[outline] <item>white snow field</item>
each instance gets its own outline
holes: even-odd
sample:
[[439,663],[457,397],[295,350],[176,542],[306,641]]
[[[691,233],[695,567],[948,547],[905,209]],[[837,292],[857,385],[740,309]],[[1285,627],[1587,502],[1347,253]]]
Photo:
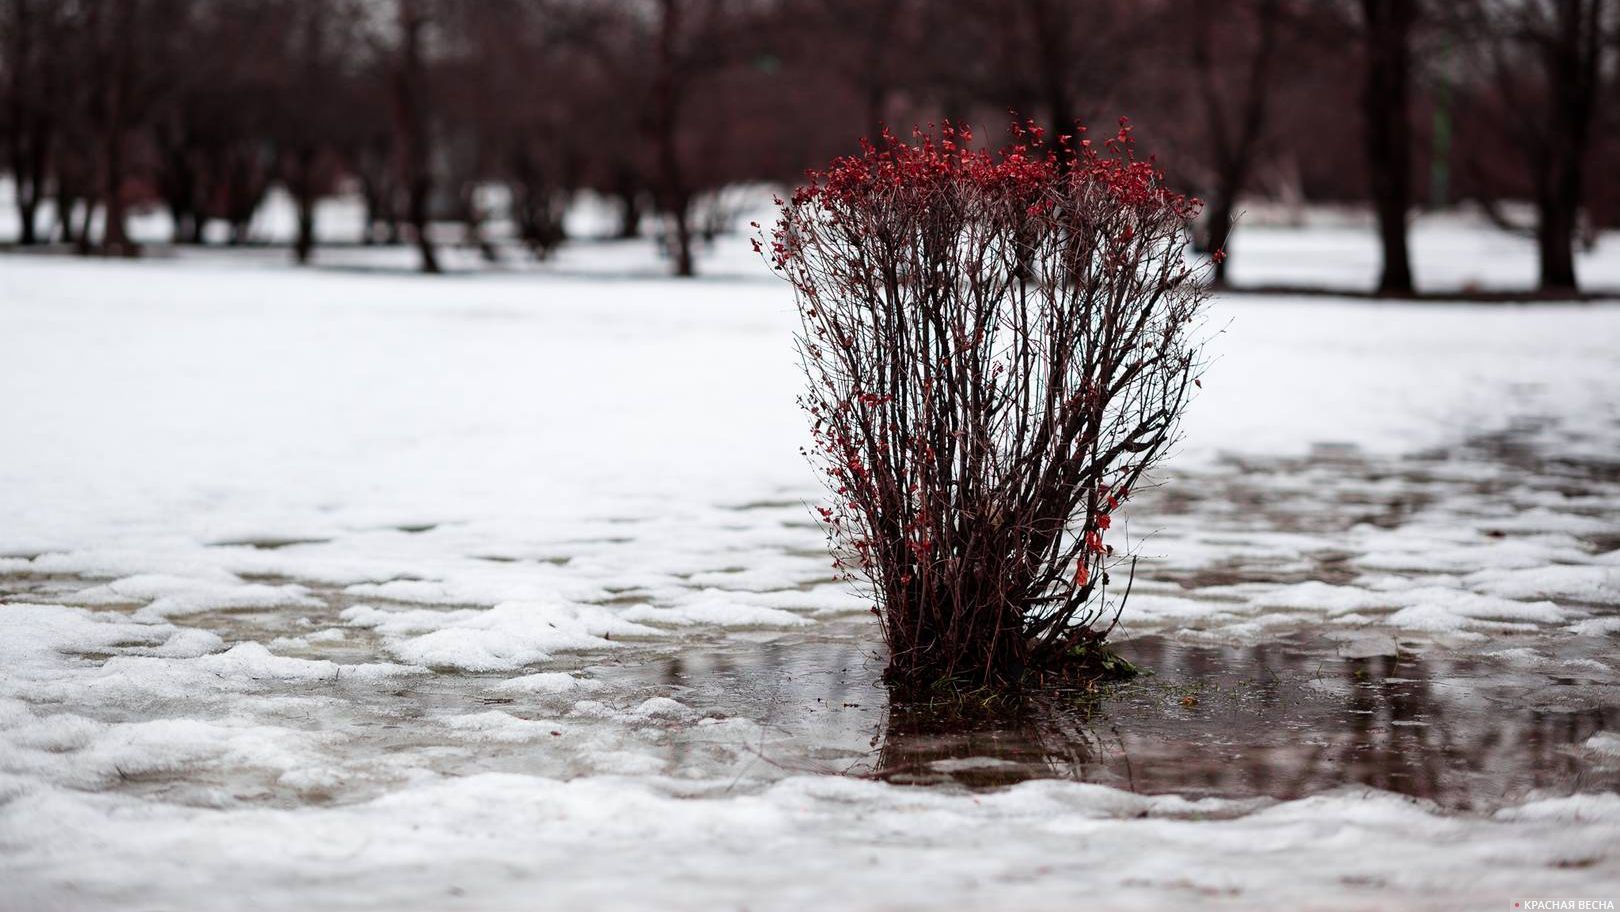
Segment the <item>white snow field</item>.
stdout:
[[[343,250],[300,272],[269,250],[127,262],[0,256],[0,909],[616,909],[1501,908],[1531,898],[1620,898],[1620,307],[1609,304],[1496,306],[1231,296],[1212,303],[1212,365],[1165,484],[1134,503],[1128,531],[1143,555],[1122,636],[1163,657],[1164,672],[1113,725],[1094,771],[972,779],[1024,761],[980,743],[892,776],[907,736],[885,712],[869,606],[833,580],[811,509],[820,489],[802,457],[790,296],[733,238],[699,281],[665,280],[644,244],[581,244],[542,269],[428,279],[386,271],[407,254]],[[1243,655],[1220,673],[1257,678],[1280,642],[1312,663],[1287,691],[1181,687],[1176,656]],[[1345,270],[1318,236],[1271,233],[1244,248],[1255,274]],[[1455,226],[1441,252],[1496,245]],[[1236,729],[1270,741],[1264,754],[1232,748]],[[1300,781],[1252,777],[1316,765]],[[1473,262],[1434,267],[1464,277]]]

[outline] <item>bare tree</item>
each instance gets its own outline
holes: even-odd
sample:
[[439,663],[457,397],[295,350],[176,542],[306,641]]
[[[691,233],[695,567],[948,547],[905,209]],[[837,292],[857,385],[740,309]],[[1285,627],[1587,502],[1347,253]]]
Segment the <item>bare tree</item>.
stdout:
[[1469,63],[1483,79],[1463,86],[1464,99],[1516,148],[1523,160],[1538,215],[1536,230],[1541,290],[1552,294],[1575,292],[1574,246],[1607,59],[1613,54],[1620,29],[1620,5],[1610,0],[1515,0],[1501,3],[1476,1],[1447,7],[1447,20],[1465,44]]
[[[1262,0],[1115,2],[1108,0],[228,0],[0,0],[0,167],[13,179],[23,244],[58,236],[81,250],[133,251],[124,227],[127,206],[166,205],[178,243],[201,242],[223,220],[231,243],[247,243],[270,188],[285,185],[295,206],[294,256],[311,257],[319,201],[344,186],[355,186],[367,213],[361,240],[415,243],[426,271],[440,267],[433,219],[459,218],[469,243],[494,256],[503,198],[516,236],[537,256],[564,242],[564,216],[579,191],[596,191],[617,201],[619,237],[635,237],[653,215],[674,272],[688,275],[734,211],[725,188],[752,181],[792,182],[805,168],[857,150],[857,137],[943,118],[982,122],[1014,108],[1059,123],[1047,147],[1074,122],[1128,114],[1154,132],[1175,181],[1202,187],[1211,203],[1197,243],[1227,248],[1239,198],[1277,192],[1305,202],[1374,202],[1384,260],[1378,290],[1399,295],[1413,290],[1407,234],[1412,172],[1423,151],[1433,76],[1443,76],[1457,139],[1449,145],[1458,191],[1477,200],[1534,199],[1545,290],[1573,288],[1573,242],[1618,213],[1612,102],[1620,0],[1338,0],[1332,3]],[[1342,116],[1359,91],[1360,119]],[[1359,59],[1364,78],[1342,78]]]
[[[990,40],[994,66],[977,72],[981,81],[973,93],[1005,111],[1008,107],[1029,114],[1043,114],[1053,126],[1052,140],[1073,131],[1075,124],[1126,113],[1116,109],[1121,91],[1138,71],[1134,48],[1147,42],[1156,24],[1144,5],[1121,4],[1096,0],[981,0],[967,4],[960,10],[946,9],[944,15],[971,16]],[[961,66],[960,60],[944,62],[948,66]]]
[[156,188],[172,219],[171,243],[202,243],[207,216],[208,141],[229,123],[219,97],[227,93],[238,107],[249,101],[238,85],[237,74],[246,68],[241,45],[232,40],[231,30],[223,27],[228,16],[243,16],[242,3],[225,10],[223,3],[198,3],[196,14],[170,26],[186,46],[186,64],[153,115],[149,133],[156,157]]
[[860,107],[864,134],[875,142],[888,122],[891,101],[896,92],[908,82],[909,71],[922,48],[916,34],[920,4],[914,0],[803,0],[788,8],[785,27],[811,37],[803,49],[835,72],[836,77],[850,86]]
[[704,80],[712,79],[743,51],[750,25],[738,5],[728,0],[657,0],[650,25],[650,51],[652,78],[646,99],[643,122],[653,154],[651,181],[655,203],[668,222],[668,246],[675,275],[685,277],[695,275],[693,202],[703,188],[694,177],[692,116],[697,94]]
[[[573,190],[581,181],[582,160],[597,154],[616,159],[615,142],[606,142],[607,150],[596,149],[599,134],[583,128],[594,120],[587,108],[624,108],[623,99],[605,98],[590,47],[605,39],[603,17],[584,11],[516,0],[488,0],[456,8],[448,19],[455,32],[453,58],[441,65],[447,124],[459,208],[469,239],[490,260],[496,252],[481,228],[487,208],[479,194],[485,182],[498,181],[506,186],[509,212],[517,238],[537,257],[544,257],[565,240],[564,216]],[[557,88],[514,105],[502,89],[512,85],[545,85]]]
[[60,122],[65,98],[60,88],[64,77],[59,54],[67,38],[66,30],[72,25],[71,12],[54,0],[5,0],[0,3],[0,36],[4,36],[0,58],[4,58],[4,117],[8,163],[12,175],[20,225],[19,245],[33,245],[39,238],[37,221],[38,211],[47,194],[48,174],[54,145],[61,140]]
[[[1209,155],[1214,165],[1207,225],[1207,249],[1222,252],[1214,264],[1214,282],[1224,283],[1229,259],[1225,254],[1234,223],[1237,200],[1249,184],[1266,122],[1268,106],[1274,85],[1273,65],[1277,49],[1280,12],[1278,0],[1254,0],[1235,10],[1228,9],[1217,14],[1207,2],[1194,2],[1190,11],[1194,25],[1193,59],[1197,72]],[[1235,92],[1216,62],[1217,48],[1241,47],[1249,46],[1243,59]],[[1230,33],[1237,29],[1254,33],[1247,43]]]

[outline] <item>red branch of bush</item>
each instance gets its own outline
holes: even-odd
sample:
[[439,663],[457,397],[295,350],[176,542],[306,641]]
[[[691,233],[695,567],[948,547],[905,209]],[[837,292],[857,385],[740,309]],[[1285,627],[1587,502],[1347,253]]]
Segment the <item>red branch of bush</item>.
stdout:
[[1117,133],[1099,145],[1080,132],[1049,145],[1034,123],[1013,125],[1014,143],[998,152],[975,148],[968,128],[948,125],[901,140],[891,134],[816,173],[782,205],[779,222],[754,245],[794,288],[803,325],[797,339],[809,389],[801,401],[812,419],[813,453],[835,496],[821,511],[841,570],[869,587],[890,653],[889,678],[897,683],[1007,686],[1061,666],[1078,646],[1106,636],[1108,569],[1124,556],[1109,541],[1113,515],[1168,448],[1200,367],[1196,331],[1204,295],[1199,277],[1183,256],[1185,229],[1201,203],[1166,188],[1160,168],[1134,156],[1130,124],[1123,119]]

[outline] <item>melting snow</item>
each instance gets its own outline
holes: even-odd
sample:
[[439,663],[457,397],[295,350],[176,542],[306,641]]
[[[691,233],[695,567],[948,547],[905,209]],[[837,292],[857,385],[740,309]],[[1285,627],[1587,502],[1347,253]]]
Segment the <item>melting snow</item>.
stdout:
[[[845,637],[856,654],[873,642],[864,602],[833,579],[809,508],[819,491],[800,458],[789,298],[772,282],[609,281],[589,274],[442,280],[245,266],[211,259],[130,264],[8,257],[0,271],[0,335],[16,341],[0,364],[0,600],[0,904],[9,908],[208,907],[240,895],[265,908],[704,908],[1039,908],[1105,895],[1111,907],[1492,905],[1525,896],[1605,894],[1620,880],[1620,798],[1608,793],[1532,797],[1484,814],[1455,813],[1386,792],[1351,788],[1291,801],[1150,796],[1075,782],[1031,782],[980,794],[804,774],[756,761],[781,724],[768,697],[752,713],[721,719],[692,703],[679,674],[653,688],[604,683],[592,663],[677,660],[691,643],[782,635]],[[1289,631],[1342,640],[1341,655],[1374,661],[1412,650],[1465,654],[1510,633],[1532,644],[1488,658],[1538,686],[1571,673],[1599,683],[1548,695],[1547,706],[1614,705],[1614,671],[1600,657],[1555,662],[1538,645],[1616,635],[1620,602],[1620,312],[1603,306],[1418,307],[1338,301],[1226,299],[1216,303],[1217,355],[1168,486],[1145,494],[1121,530],[1143,554],[1123,633],[1253,644]],[[1617,737],[1602,730],[1577,751],[1612,764]],[[983,757],[944,761],[938,772],[994,770]]]

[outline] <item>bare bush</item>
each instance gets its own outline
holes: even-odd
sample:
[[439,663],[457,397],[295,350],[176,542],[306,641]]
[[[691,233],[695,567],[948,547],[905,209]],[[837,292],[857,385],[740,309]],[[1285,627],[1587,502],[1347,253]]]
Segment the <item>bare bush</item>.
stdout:
[[1156,165],[1133,158],[1130,126],[1125,121],[1101,149],[1084,137],[1061,137],[1048,153],[1039,128],[1014,126],[1016,144],[998,153],[974,149],[969,131],[948,126],[905,142],[886,134],[882,145],[834,162],[786,201],[767,242],[770,262],[795,290],[803,326],[798,340],[809,387],[802,401],[813,422],[814,458],[829,479],[833,504],[821,509],[841,569],[869,586],[890,652],[888,678],[899,685],[1008,686],[1073,667],[1074,657],[1094,653],[1108,631],[1110,570],[1127,557],[1109,539],[1114,512],[1167,450],[1201,368],[1197,338],[1204,287],[1183,256],[1185,229],[1200,203],[1168,190]]

